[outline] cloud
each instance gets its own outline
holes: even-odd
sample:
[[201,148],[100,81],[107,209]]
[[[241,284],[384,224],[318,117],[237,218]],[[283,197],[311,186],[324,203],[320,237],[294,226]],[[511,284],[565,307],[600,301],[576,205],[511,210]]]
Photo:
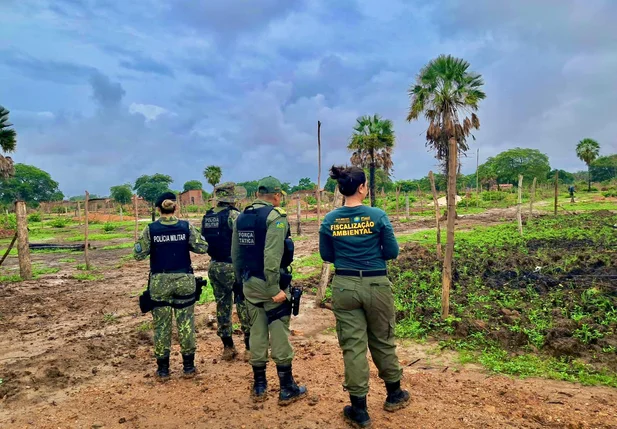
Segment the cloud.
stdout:
[[356,117],[376,113],[393,120],[397,138],[393,170],[397,178],[423,177],[437,162],[425,146],[425,121],[405,122],[409,101],[407,91],[421,67],[442,52],[464,57],[484,77],[487,96],[478,112],[482,125],[469,157],[463,160],[463,172],[475,171],[475,149],[480,148],[480,161],[510,147],[533,147],[549,155],[553,167],[575,170],[585,168],[573,153],[577,141],[588,136],[601,142],[603,154],[617,152],[617,127],[611,115],[617,94],[617,27],[610,22],[617,13],[617,3],[609,0],[523,0],[515,2],[439,0],[433,2],[390,0],[378,3],[367,0],[326,1],[234,0],[225,1],[151,0],[118,3],[111,0],[38,0],[34,2],[2,2],[0,18],[0,36],[9,41],[19,33],[20,45],[0,50],[0,79],[11,84],[0,87],[1,102],[9,108],[20,137],[15,160],[31,163],[49,171],[67,194],[82,193],[85,182],[93,193],[105,194],[112,185],[132,181],[141,174],[166,173],[177,179],[173,186],[179,189],[186,180],[199,178],[205,164],[222,165],[225,180],[246,181],[271,174],[294,184],[301,176],[316,179],[316,121],[321,120],[324,175],[327,166],[350,161],[346,147]]
[[144,104],[136,103],[132,103],[129,107],[129,113],[134,114],[138,113],[144,116],[147,122],[149,122],[157,119],[159,116],[168,112],[166,109],[159,106],[153,105]]

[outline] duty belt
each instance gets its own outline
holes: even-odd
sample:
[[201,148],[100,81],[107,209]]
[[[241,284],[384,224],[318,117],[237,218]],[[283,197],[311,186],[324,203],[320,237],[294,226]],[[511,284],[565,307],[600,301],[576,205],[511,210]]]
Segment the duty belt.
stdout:
[[387,270],[374,270],[364,271],[360,270],[340,269],[336,269],[335,272],[336,275],[344,276],[363,277],[372,277],[387,276]]
[[212,258],[212,262],[221,263],[232,263],[232,258],[230,257],[226,258],[218,259]]

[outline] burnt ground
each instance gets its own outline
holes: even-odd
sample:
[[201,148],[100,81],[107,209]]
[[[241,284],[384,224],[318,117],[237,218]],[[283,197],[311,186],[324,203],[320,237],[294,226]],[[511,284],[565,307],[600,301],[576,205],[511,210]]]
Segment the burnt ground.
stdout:
[[[148,323],[152,317],[139,313],[136,294],[146,285],[147,263],[127,262],[119,267],[126,250],[109,251],[97,250],[92,252],[93,262],[105,279],[81,282],[72,278],[75,270],[59,262],[66,254],[37,255],[36,259],[61,267],[60,273],[45,275],[35,281],[0,284],[0,379],[0,427],[73,428],[145,428],[192,427],[225,428],[302,428],[345,427],[340,413],[348,398],[342,387],[343,363],[333,330],[334,320],[330,310],[314,308],[311,296],[306,297],[301,314],[292,321],[293,341],[296,352],[294,370],[297,380],[308,385],[310,398],[287,408],[278,408],[275,397],[278,384],[273,365],[269,366],[270,399],[262,406],[254,406],[249,399],[251,368],[242,361],[229,363],[218,360],[221,349],[213,321],[215,309],[212,303],[197,307],[199,377],[190,381],[180,378],[181,359],[175,337],[172,355],[172,381],[160,385],[153,377],[154,367]],[[401,362],[405,367],[403,384],[412,392],[413,405],[395,414],[387,414],[380,408],[386,391],[372,366],[369,405],[375,428],[420,428],[429,425],[438,428],[474,427],[491,428],[515,427],[524,428],[617,428],[616,390],[538,379],[516,380],[490,374],[478,367],[457,365],[451,353],[434,356],[434,345],[402,341],[399,350]],[[193,259],[198,270],[207,268],[207,257],[198,256]],[[303,244],[307,253],[317,249]],[[236,342],[243,351],[239,334]]]

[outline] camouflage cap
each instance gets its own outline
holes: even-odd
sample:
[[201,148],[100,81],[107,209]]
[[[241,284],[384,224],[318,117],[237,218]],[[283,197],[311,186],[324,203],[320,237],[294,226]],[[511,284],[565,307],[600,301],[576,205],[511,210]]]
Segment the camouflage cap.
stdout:
[[263,178],[258,182],[258,192],[265,194],[271,194],[280,193],[286,196],[286,192],[282,190],[282,185],[280,181],[272,176],[267,177]]
[[240,186],[236,186],[234,182],[226,182],[215,187],[213,197],[216,201],[221,202],[233,203],[241,199],[246,197],[246,189]]

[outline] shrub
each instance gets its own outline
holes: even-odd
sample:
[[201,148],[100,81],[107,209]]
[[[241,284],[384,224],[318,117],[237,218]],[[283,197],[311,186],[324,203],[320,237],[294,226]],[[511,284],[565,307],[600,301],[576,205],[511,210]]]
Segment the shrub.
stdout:
[[61,206],[57,206],[52,209],[52,213],[58,214],[62,214],[66,212],[66,211],[65,207]]
[[37,222],[41,222],[41,217],[40,213],[36,212],[35,213],[31,213],[28,217],[28,222],[32,222],[33,223]]
[[185,211],[189,213],[199,213],[199,206],[195,205],[186,205],[188,206],[184,207]]
[[103,225],[103,230],[106,232],[112,232],[116,230],[117,229],[116,225],[113,224],[109,222],[108,222]]
[[60,217],[58,217],[49,222],[49,225],[54,228],[65,228],[70,223],[69,219]]
[[1,215],[0,218],[0,227],[4,229],[11,230],[16,230],[17,228],[16,218],[15,214],[10,214],[6,215]]
[[617,190],[608,190],[604,192],[601,194],[605,197],[617,197]]
[[495,191],[486,191],[481,194],[483,201],[500,201],[505,199],[507,195],[505,192]]

